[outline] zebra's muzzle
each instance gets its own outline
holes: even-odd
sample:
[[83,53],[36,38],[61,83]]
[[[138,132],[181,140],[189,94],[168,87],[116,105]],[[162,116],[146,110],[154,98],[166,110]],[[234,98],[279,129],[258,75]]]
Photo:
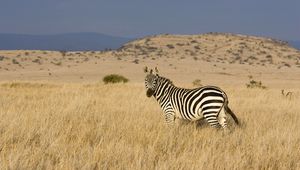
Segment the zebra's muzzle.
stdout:
[[153,95],[154,91],[152,89],[148,89],[146,92],[147,97],[151,97]]

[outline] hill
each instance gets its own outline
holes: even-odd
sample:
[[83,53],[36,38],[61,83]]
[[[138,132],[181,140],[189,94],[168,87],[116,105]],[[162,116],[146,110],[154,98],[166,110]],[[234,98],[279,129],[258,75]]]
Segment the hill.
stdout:
[[300,49],[300,41],[289,41],[289,44],[294,47],[298,49],[299,51]]
[[59,50],[71,51],[94,50],[115,49],[120,47],[123,44],[131,40],[131,39],[127,38],[111,36],[103,34],[95,33],[65,33],[67,34],[45,35],[37,35],[15,34],[0,34],[0,50],[19,50],[23,49],[28,50],[56,50],[61,51]]
[[114,73],[123,75],[129,78],[130,82],[142,82],[144,78],[143,68],[146,66],[153,67],[157,66],[162,74],[179,83],[190,83],[196,79],[200,79],[204,84],[225,85],[231,86],[236,85],[244,86],[250,77],[263,81],[267,86],[286,87],[299,87],[300,78],[300,52],[285,42],[268,38],[240,35],[220,33],[207,33],[209,34],[191,35],[158,35],[146,37],[129,42],[125,44],[117,50],[95,51],[51,51],[29,50],[4,50],[0,51],[0,80],[45,80],[69,82],[92,82],[101,80],[103,76]]
[[140,58],[153,57],[155,58],[164,56],[168,58],[173,57],[180,59],[187,58],[192,58],[195,60],[202,60],[208,62],[223,63],[227,63],[231,64],[235,63],[253,65],[275,65],[279,67],[290,67],[293,65],[300,67],[300,51],[292,47],[286,42],[269,38],[223,33],[207,33],[209,34],[191,35],[160,35],[148,37],[125,44],[119,51],[123,55],[132,55],[137,56]]

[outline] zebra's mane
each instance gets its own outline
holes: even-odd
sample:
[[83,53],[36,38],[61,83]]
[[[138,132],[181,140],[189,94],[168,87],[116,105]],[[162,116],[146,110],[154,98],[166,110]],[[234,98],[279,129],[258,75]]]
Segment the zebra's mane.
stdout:
[[168,82],[170,84],[174,86],[173,82],[169,79],[161,76],[158,76],[160,80],[160,81],[164,82]]

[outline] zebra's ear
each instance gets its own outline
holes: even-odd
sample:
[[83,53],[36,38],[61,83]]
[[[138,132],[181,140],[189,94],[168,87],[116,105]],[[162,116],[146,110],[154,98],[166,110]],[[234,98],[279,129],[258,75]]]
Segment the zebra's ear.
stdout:
[[144,68],[144,73],[148,73],[148,67],[146,65]]

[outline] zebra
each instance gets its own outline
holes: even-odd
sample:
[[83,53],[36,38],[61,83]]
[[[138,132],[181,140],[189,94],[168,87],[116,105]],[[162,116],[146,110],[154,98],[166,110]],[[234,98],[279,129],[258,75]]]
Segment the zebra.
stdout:
[[167,124],[175,123],[175,119],[182,119],[192,121],[197,121],[205,119],[211,127],[227,129],[226,113],[230,114],[233,119],[238,126],[239,122],[238,119],[228,105],[228,98],[225,92],[218,87],[214,86],[205,86],[193,89],[186,89],[177,87],[167,78],[158,75],[158,71],[155,67],[156,74],[154,74],[152,68],[149,72],[146,66],[145,71],[147,74],[145,80],[146,94],[147,98],[152,96],[156,99],[164,113],[165,120]]

